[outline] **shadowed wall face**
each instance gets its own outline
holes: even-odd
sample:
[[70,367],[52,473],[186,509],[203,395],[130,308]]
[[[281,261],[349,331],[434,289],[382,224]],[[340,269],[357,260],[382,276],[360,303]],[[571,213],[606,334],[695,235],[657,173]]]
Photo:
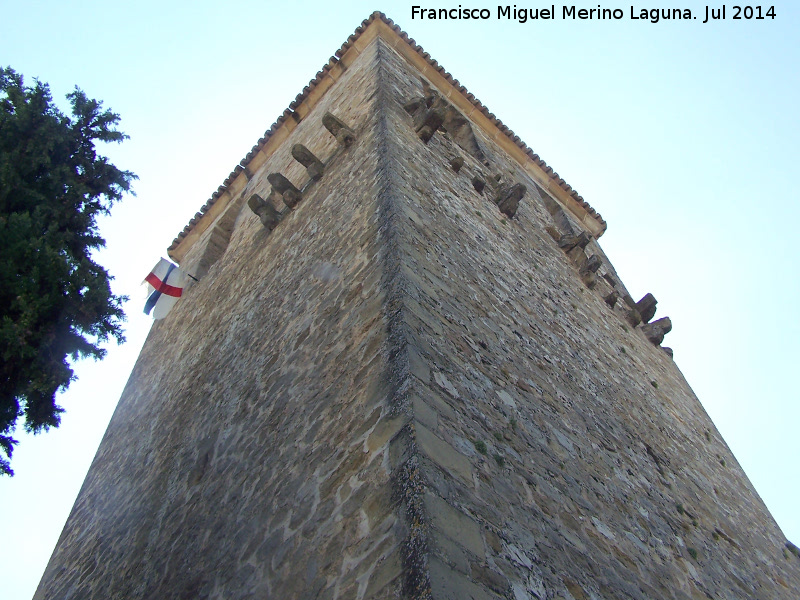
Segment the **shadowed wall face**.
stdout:
[[[670,358],[627,321],[624,307],[606,298],[615,271],[594,240],[564,252],[547,228],[579,234],[583,228],[571,215],[553,209],[553,198],[468,115],[454,114],[444,89],[437,91],[395,48],[404,41],[386,34],[359,48],[357,57],[187,252],[181,266],[207,272],[165,320],[154,325],[42,582],[36,598],[512,598],[520,600],[607,598],[791,598],[800,581],[798,561],[785,558],[779,530]],[[314,179],[291,151],[299,143],[325,163],[322,176]],[[247,204],[254,193],[282,215],[269,229]],[[355,140],[333,137],[321,121],[328,110],[353,130]],[[291,192],[290,208],[274,190],[276,183]]]
[[[604,279],[589,282],[581,262],[561,249],[546,229],[561,225],[547,209],[552,199],[477,126],[475,132],[485,160],[479,160],[452,137],[440,132],[422,144],[410,118],[397,104],[388,103],[393,192],[404,218],[398,221],[404,259],[404,318],[407,325],[411,373],[410,389],[430,533],[429,575],[434,597],[595,598],[749,598],[753,596],[792,598],[800,581],[797,561],[789,557],[780,531],[669,355],[630,324],[624,303],[607,303]],[[400,104],[426,92],[414,68],[386,50],[383,71],[388,90],[401,90]],[[498,191],[521,182],[527,189],[513,220],[497,208]],[[601,265],[596,273],[617,277],[602,249],[592,240],[585,248]],[[559,213],[576,233],[582,228],[571,216]],[[476,178],[488,183],[480,192],[473,183]],[[464,160],[457,170],[452,167],[456,156]]]

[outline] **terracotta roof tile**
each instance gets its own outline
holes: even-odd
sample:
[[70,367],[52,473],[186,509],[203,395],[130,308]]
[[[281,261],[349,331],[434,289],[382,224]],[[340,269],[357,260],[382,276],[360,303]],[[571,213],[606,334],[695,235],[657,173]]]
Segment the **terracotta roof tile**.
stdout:
[[535,153],[509,128],[492,113],[472,94],[411,38],[383,13],[376,11],[365,20],[335,53],[303,90],[297,96],[234,169],[224,182],[212,195],[202,208],[189,222],[173,241],[168,250],[170,252],[187,236],[199,220],[261,149],[275,132],[315,88],[364,31],[368,25],[376,19],[380,19],[391,28],[434,68],[439,72],[452,84],[481,112],[485,115],[507,136],[549,175],[554,181],[574,198],[583,208],[606,228],[606,222],[587,202]]

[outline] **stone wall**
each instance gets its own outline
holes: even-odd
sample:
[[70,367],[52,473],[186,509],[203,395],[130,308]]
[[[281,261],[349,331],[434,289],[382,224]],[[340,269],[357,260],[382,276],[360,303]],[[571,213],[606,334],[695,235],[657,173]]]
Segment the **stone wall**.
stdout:
[[[223,252],[164,321],[155,322],[37,593],[36,598],[357,598],[390,592],[401,583],[398,544],[404,528],[393,511],[388,476],[388,438],[400,424],[387,416],[386,324],[377,199],[376,55],[374,46],[353,65],[313,113],[296,128],[291,137],[326,159],[340,147],[320,122],[328,108],[356,130],[358,141],[335,156],[324,176],[271,234],[245,205]],[[269,195],[268,173],[281,171],[302,188],[306,172],[290,156],[291,143],[283,146],[253,178],[244,194]],[[190,273],[208,257],[220,238],[212,226],[183,261]]]
[[[409,392],[421,483],[420,490],[430,543],[429,578],[434,597],[507,598],[794,598],[800,588],[800,563],[785,549],[786,540],[668,354],[630,324],[629,305],[606,302],[610,281],[627,294],[599,246],[592,240],[585,249],[599,261],[601,277],[589,278],[546,230],[558,224],[546,207],[544,192],[475,127],[485,159],[482,163],[441,130],[424,144],[403,104],[427,92],[417,73],[391,51],[384,48],[382,66],[386,102],[393,199],[404,218],[398,219],[403,257],[403,312],[412,377]],[[528,190],[512,219],[494,203],[502,187],[522,183]],[[476,177],[488,183],[480,192],[473,183]],[[454,156],[464,160],[457,173],[453,167]]]
[[[794,598],[800,585],[800,560],[785,551],[783,536],[667,353],[633,327],[624,287],[595,240],[567,253],[558,241],[582,231],[510,157],[463,115],[446,112],[440,128],[424,126],[449,104],[380,37],[367,47],[187,253],[181,266],[201,276],[166,320],[154,324],[35,598],[473,598],[545,599],[674,598]],[[317,182],[291,154],[299,142],[327,164]],[[303,195],[293,209],[284,203],[267,176],[281,172]],[[322,124],[329,111],[353,129],[357,140],[345,147]],[[281,214],[268,228],[247,206],[254,193]],[[518,206],[503,204],[516,183],[526,188]]]

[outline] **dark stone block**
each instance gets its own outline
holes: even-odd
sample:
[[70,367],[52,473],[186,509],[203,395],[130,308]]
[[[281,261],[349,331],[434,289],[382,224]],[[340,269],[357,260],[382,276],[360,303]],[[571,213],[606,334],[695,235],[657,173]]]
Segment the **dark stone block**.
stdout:
[[269,231],[273,230],[281,220],[281,215],[270,202],[263,200],[258,194],[253,194],[248,201],[248,206],[255,214],[259,216],[262,223]]
[[344,123],[330,112],[327,112],[323,115],[322,122],[325,127],[337,140],[343,147],[349,147],[356,139],[355,133]]
[[655,314],[656,310],[657,301],[651,293],[647,293],[640,301],[636,303],[636,308],[639,312],[644,323],[648,323],[652,319]]
[[309,177],[313,180],[317,180],[321,178],[324,172],[324,165],[308,148],[301,144],[295,144],[292,148],[291,152],[293,157],[304,166],[306,167]]
[[518,183],[508,188],[502,188],[498,194],[496,202],[501,212],[512,218],[516,213],[520,201],[527,192],[527,188],[522,183]]
[[571,235],[565,235],[560,238],[558,242],[559,247],[567,253],[575,247],[584,248],[588,245],[592,238],[592,237],[587,231],[582,231],[579,235],[575,236]]
[[283,196],[284,203],[290,208],[294,208],[299,201],[302,200],[302,194],[286,177],[279,173],[271,173],[266,177],[275,190]]
[[664,317],[653,322],[642,326],[642,331],[650,342],[656,345],[660,345],[663,341],[665,335],[671,331],[672,327],[671,321],[668,317]]

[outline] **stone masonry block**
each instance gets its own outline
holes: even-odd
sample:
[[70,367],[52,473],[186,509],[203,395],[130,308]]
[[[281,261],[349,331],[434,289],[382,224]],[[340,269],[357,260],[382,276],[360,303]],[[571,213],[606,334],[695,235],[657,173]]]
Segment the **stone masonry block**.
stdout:
[[409,419],[406,415],[401,415],[393,418],[384,418],[378,422],[367,440],[367,448],[372,453],[382,447],[394,437],[403,427],[407,423]]
[[345,123],[329,112],[327,112],[323,115],[322,122],[324,126],[337,140],[342,146],[347,147],[352,145],[356,138],[355,134]]
[[291,153],[293,157],[305,167],[309,176],[312,180],[317,180],[321,178],[324,172],[324,165],[321,160],[316,157],[307,147],[301,144],[295,144],[292,148]]
[[408,346],[409,362],[409,367],[410,373],[426,384],[430,382],[430,376],[431,372],[424,358],[414,346]]
[[665,335],[672,330],[672,325],[671,321],[668,317],[664,317],[653,322],[642,326],[642,331],[650,342],[655,345],[659,345],[663,342]]
[[432,557],[429,562],[429,571],[432,596],[432,600],[495,600],[495,596],[474,583],[467,577],[457,572],[438,559]]
[[450,445],[436,436],[421,424],[417,423],[415,428],[417,436],[417,442],[421,453],[428,457],[434,462],[451,475],[458,477],[468,483],[472,483],[472,467],[469,461],[465,456],[458,452]]
[[446,501],[434,494],[426,492],[424,498],[425,508],[433,528],[459,545],[482,561],[485,557],[485,553],[480,525],[470,517],[449,505]]
[[424,426],[434,431],[438,425],[438,416],[435,410],[426,402],[417,396],[416,394],[412,401],[412,406],[415,420],[416,420]]
[[655,314],[656,312],[657,301],[652,293],[647,293],[643,298],[636,303],[636,308],[641,316],[643,323],[649,323]]

